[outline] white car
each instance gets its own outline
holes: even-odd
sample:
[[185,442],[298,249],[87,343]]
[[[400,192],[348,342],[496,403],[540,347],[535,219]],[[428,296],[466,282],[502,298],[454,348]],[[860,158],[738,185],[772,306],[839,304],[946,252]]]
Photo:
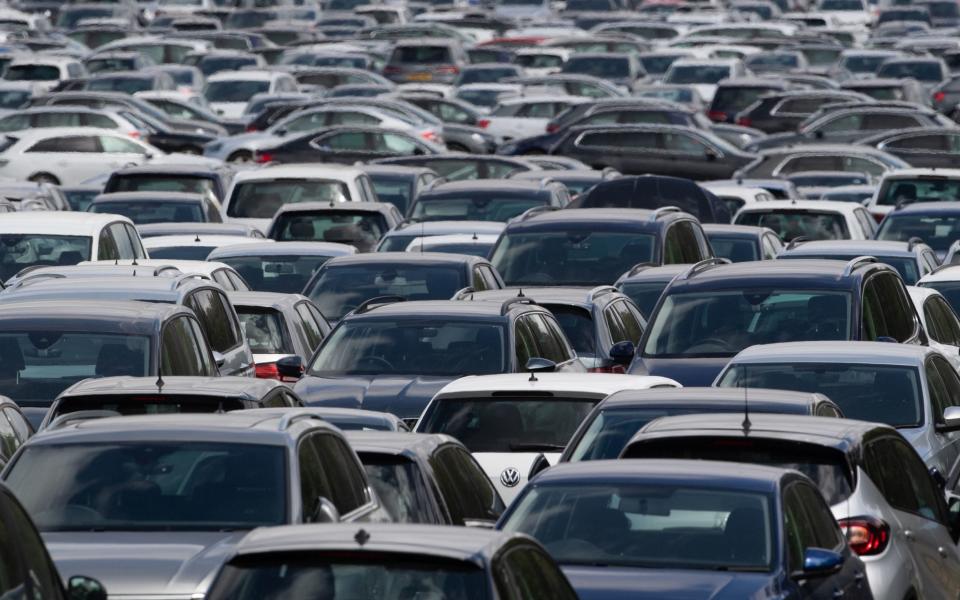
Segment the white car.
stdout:
[[212,109],[219,114],[228,118],[240,118],[251,97],[259,93],[293,93],[298,91],[296,79],[289,73],[265,70],[241,70],[215,73],[208,78],[203,94]]
[[25,268],[40,265],[74,265],[86,260],[142,259],[147,257],[143,244],[131,220],[118,215],[78,212],[18,212],[5,214],[0,221],[0,281],[8,280]]
[[542,47],[517,50],[513,63],[523,67],[528,76],[544,76],[560,72],[563,65],[573,53],[570,49],[555,47]]
[[944,296],[936,290],[929,287],[907,286],[907,290],[929,339],[929,345],[941,352],[960,373],[960,320]]
[[674,84],[692,85],[699,93],[705,102],[709,104],[716,92],[718,82],[724,79],[744,78],[748,73],[741,60],[732,58],[722,59],[692,59],[682,58],[672,63],[663,78],[663,83]]
[[725,183],[719,183],[701,182],[700,186],[710,191],[726,204],[732,215],[747,205],[751,205],[757,202],[775,201],[775,197],[767,190],[763,188],[732,185]]
[[157,259],[157,264],[175,264],[181,260],[198,261],[204,261],[214,249],[226,246],[251,243],[251,238],[245,236],[184,234],[180,235],[158,236],[144,239],[142,243],[152,258]]
[[222,209],[224,222],[249,224],[265,232],[277,211],[282,205],[305,202],[376,202],[377,198],[371,178],[360,168],[341,165],[292,165],[272,166],[238,173],[233,180]]
[[899,205],[923,202],[956,201],[960,196],[960,169],[924,168],[910,168],[908,169],[899,169],[885,173],[881,178],[876,192],[867,205],[868,211],[879,221]]
[[405,252],[437,252],[463,254],[483,257],[487,257],[499,238],[499,234],[472,234],[463,233],[455,234],[418,237],[412,240],[406,248]]
[[787,243],[797,237],[804,237],[810,240],[839,239],[866,240],[873,239],[876,224],[864,207],[856,203],[812,200],[776,200],[746,205],[737,212],[733,220],[733,224],[769,227]]
[[544,134],[549,121],[571,106],[591,102],[591,99],[577,96],[529,96],[503,99],[481,123],[486,120],[485,130],[492,135],[501,137],[505,141],[517,138],[524,138]]
[[93,127],[103,129],[110,129],[133,138],[139,138],[142,133],[135,124],[114,111],[94,109],[80,106],[59,105],[61,106],[41,106],[19,110],[15,112],[0,118],[0,132],[4,133],[38,128],[65,127]]
[[582,421],[595,405],[611,394],[623,390],[640,390],[661,387],[682,387],[674,380],[661,377],[612,374],[554,373],[514,373],[508,374],[464,377],[451,382],[438,392],[424,410],[414,429],[417,433],[445,433],[456,437],[469,449],[508,505],[532,476],[557,462],[564,448]]
[[3,73],[3,79],[7,81],[25,81],[34,82],[38,90],[47,91],[54,87],[61,81],[68,79],[84,77],[87,73],[81,62],[75,58],[64,56],[34,54],[15,57],[7,66]]
[[[110,261],[110,264],[150,267],[161,269],[174,269],[181,274],[194,275],[198,278],[215,281],[228,291],[250,291],[250,287],[233,267],[221,262],[210,261],[163,259],[139,259],[135,261],[129,260]],[[85,261],[78,264],[85,265],[96,265],[99,261]],[[273,240],[259,240],[260,242],[273,243]]]

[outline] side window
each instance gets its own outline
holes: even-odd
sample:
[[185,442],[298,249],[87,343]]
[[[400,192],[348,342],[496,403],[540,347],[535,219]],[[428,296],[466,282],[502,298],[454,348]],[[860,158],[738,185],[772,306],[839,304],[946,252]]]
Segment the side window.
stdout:
[[675,225],[667,229],[664,238],[664,249],[663,264],[682,264],[684,253],[680,233]]
[[915,496],[911,481],[904,475],[898,451],[894,445],[895,439],[891,437],[884,437],[871,442],[864,453],[866,471],[892,507],[898,510],[914,513],[918,513],[919,499]]
[[817,130],[827,133],[832,133],[854,131],[861,129],[862,116],[858,114],[849,114],[834,119],[815,128]]
[[668,152],[692,156],[703,157],[708,150],[704,143],[690,135],[679,133],[662,133],[664,150]]
[[298,451],[298,467],[300,482],[302,510],[304,522],[309,521],[316,507],[317,499],[321,496],[333,502],[331,488],[324,470],[320,455],[313,440],[323,434],[313,434],[301,439]]
[[240,344],[239,327],[234,325],[233,318],[224,299],[218,292],[208,289],[201,289],[189,296],[184,303],[193,310],[203,325],[213,350],[223,353]]
[[840,549],[846,541],[838,526],[832,513],[819,489],[807,484],[794,484],[793,488],[803,506],[807,516],[807,520],[816,541],[815,547],[833,550]]
[[115,240],[118,252],[119,259],[130,259],[137,258],[128,234],[123,223],[114,223],[109,226],[111,237]]
[[576,599],[576,596],[554,562],[540,550],[532,546],[525,545],[508,550],[500,559],[497,569],[509,584],[502,592],[504,597],[510,600]]
[[219,370],[212,357],[206,335],[198,321],[194,319],[187,319],[193,339],[193,345],[199,349],[199,353],[200,361],[203,366],[203,373],[208,376],[215,376],[219,374]]
[[873,237],[876,229],[876,221],[870,217],[866,210],[859,208],[854,209],[854,213],[861,228],[867,238]]
[[766,260],[770,260],[776,258],[779,252],[783,247],[782,241],[774,235],[770,234],[765,234],[762,239],[763,259]]
[[5,408],[3,412],[10,421],[21,444],[28,440],[32,433],[32,429],[25,417],[15,409],[11,408]]
[[[0,557],[3,561],[0,571],[0,576],[11,574],[10,578],[4,577],[0,582],[0,591],[5,598],[57,599],[62,597],[60,590],[62,585],[59,576],[49,558],[39,534],[26,513],[11,496],[0,493],[0,544],[4,548],[13,548],[16,552],[16,557],[6,556],[6,551],[0,551]],[[25,583],[24,579],[32,583],[31,595],[25,594],[23,589],[16,590]],[[22,568],[18,571],[13,571],[18,567]]]
[[90,136],[72,136],[68,137],[63,137],[51,138],[40,141],[26,151],[27,152],[75,153],[96,153],[101,151],[99,143],[96,137]]
[[441,493],[447,505],[453,524],[461,525],[467,520],[495,520],[503,510],[503,504],[489,480],[468,452],[458,446],[448,445],[437,450],[429,461],[435,475]]
[[161,371],[162,375],[181,376],[207,376],[211,374],[206,361],[202,354],[205,347],[197,340],[189,318],[184,316],[176,318],[167,323],[163,330],[161,340]]
[[313,437],[313,443],[317,445],[331,488],[332,497],[329,498],[334,504],[342,516],[349,513],[370,502],[367,492],[366,477],[362,467],[351,449],[338,435],[331,433],[326,433]]
[[666,237],[668,241],[664,264],[690,264],[698,262],[704,258],[701,254],[701,247],[694,224],[689,221],[679,221],[668,228]]
[[960,346],[960,321],[954,311],[942,297],[936,296],[929,300],[925,306],[932,306],[934,313],[938,315],[938,328],[942,339],[935,340],[942,343],[956,346]]
[[472,286],[475,291],[483,291],[489,289],[479,267],[477,266],[472,268]]
[[517,365],[518,369],[524,369],[529,359],[539,355],[539,350],[535,342],[535,338],[527,317],[522,317],[516,321],[515,329],[516,347]]
[[141,240],[134,226],[127,224],[123,225],[130,240],[131,246],[133,249],[135,258],[145,258],[146,256],[145,252],[142,246]]
[[950,405],[950,400],[946,385],[932,360],[928,360],[924,368],[928,391],[933,412],[934,420],[939,423],[943,423],[942,414],[946,407]]
[[5,415],[0,414],[0,461],[5,465],[16,451],[20,444],[19,440],[12,425]]
[[559,364],[569,359],[563,343],[556,336],[551,325],[542,314],[531,314],[527,318],[529,324],[538,348],[540,357],[554,362]]
[[146,154],[145,149],[139,145],[131,141],[118,137],[104,135],[99,137],[102,147],[102,151],[106,153],[113,153],[136,154],[142,155]]
[[940,316],[932,301],[928,301],[924,303],[923,308],[924,319],[926,323],[926,331],[929,337],[935,341],[943,343],[942,340],[944,336],[940,329]]
[[120,251],[117,243],[112,234],[110,228],[104,228],[99,235],[97,260],[116,260],[120,258]]
[[310,351],[313,352],[320,344],[323,340],[324,336],[319,323],[315,320],[314,316],[310,311],[306,303],[300,303],[295,306],[296,311],[302,320],[302,326]]
[[945,359],[940,356],[932,356],[931,361],[939,373],[944,384],[947,393],[945,406],[960,406],[960,377],[957,372]]
[[25,589],[25,570],[21,568],[22,564],[22,552],[20,534],[14,527],[14,519],[8,510],[13,502],[5,493],[0,492],[0,593],[3,597],[18,598],[26,598]]
[[786,538],[788,555],[788,569],[790,573],[802,570],[804,553],[807,548],[817,546],[816,539],[805,514],[803,501],[798,492],[798,484],[786,486],[783,492],[783,509],[784,529]]
[[916,503],[916,508],[914,512],[925,518],[945,523],[946,517],[943,497],[937,489],[926,467],[913,448],[901,439],[890,438],[890,444],[895,457],[901,479],[907,479]]
[[627,301],[619,301],[612,305],[619,317],[627,337],[625,339],[636,344],[638,343],[643,334],[643,327],[639,318],[639,313],[635,314],[630,308]]
[[914,335],[915,325],[913,309],[903,285],[897,276],[891,274],[883,274],[876,277],[877,288],[881,304],[885,312],[885,319],[890,336],[900,342],[904,342]]

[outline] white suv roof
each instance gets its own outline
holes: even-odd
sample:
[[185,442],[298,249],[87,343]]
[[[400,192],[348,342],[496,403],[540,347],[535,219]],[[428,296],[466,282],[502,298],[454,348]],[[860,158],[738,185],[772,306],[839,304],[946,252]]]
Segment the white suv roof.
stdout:
[[532,381],[530,372],[478,376],[466,376],[451,382],[437,392],[434,398],[455,394],[474,393],[547,391],[565,394],[595,394],[603,397],[622,390],[643,390],[658,387],[683,387],[674,380],[662,377],[594,373],[590,374],[576,373],[537,373]]
[[937,351],[927,346],[881,342],[853,341],[839,341],[827,342],[793,342],[751,346],[742,351],[733,358],[728,365],[739,364],[756,364],[792,362],[809,363],[853,363],[922,366],[926,356]]
[[922,284],[936,282],[953,282],[960,281],[960,264],[954,265],[945,264],[944,266],[935,271],[924,276],[917,283],[917,285],[922,287]]
[[292,178],[313,180],[326,179],[338,181],[347,181],[351,182],[357,177],[366,173],[362,169],[344,165],[331,166],[318,164],[291,164],[274,166],[238,172],[234,177],[232,183],[235,187],[237,183],[252,181],[268,181],[283,178]]
[[904,169],[899,169],[882,174],[882,180],[891,179],[907,178],[928,176],[935,177],[953,178],[960,179],[960,169],[938,168],[934,169],[930,168],[908,168]]
[[222,71],[207,77],[207,82],[222,81],[272,81],[281,77],[293,77],[289,73],[276,71],[250,69],[252,70]]
[[0,222],[0,233],[70,235],[98,236],[103,227],[111,223],[121,221],[133,225],[131,220],[123,216],[106,213],[66,212],[56,212],[39,211],[35,212],[17,212],[4,214]]

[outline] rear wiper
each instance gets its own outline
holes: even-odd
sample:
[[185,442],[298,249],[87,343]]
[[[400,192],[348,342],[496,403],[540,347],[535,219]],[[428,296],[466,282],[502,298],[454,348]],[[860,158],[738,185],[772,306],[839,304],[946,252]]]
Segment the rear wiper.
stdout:
[[540,451],[557,452],[561,452],[565,449],[565,445],[548,443],[511,443],[509,446],[511,451],[518,452],[535,452]]

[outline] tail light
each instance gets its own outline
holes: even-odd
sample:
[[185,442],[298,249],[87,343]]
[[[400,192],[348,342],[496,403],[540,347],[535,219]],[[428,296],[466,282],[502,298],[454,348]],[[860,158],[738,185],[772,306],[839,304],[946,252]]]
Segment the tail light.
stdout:
[[397,74],[401,72],[401,68],[397,66],[391,66],[389,65],[384,68],[384,74]]
[[437,141],[438,138],[437,133],[431,130],[428,130],[421,133],[421,137],[426,140],[432,142]]
[[129,136],[135,139],[137,139],[141,138],[141,132],[137,131],[131,131],[130,133],[129,131]]
[[546,127],[546,133],[555,133],[559,130],[559,126],[558,124],[553,122],[549,122]]
[[255,374],[256,378],[282,380],[280,374],[275,363],[261,363],[255,365]]
[[250,124],[252,125],[247,125],[245,129],[245,132],[250,133],[259,131],[258,130],[258,128],[254,125]]
[[846,536],[850,547],[857,554],[861,556],[871,556],[881,554],[886,548],[889,542],[890,532],[888,524],[878,518],[867,516],[863,516],[837,520],[838,524]]
[[490,120],[488,119],[481,119],[477,121],[477,127],[481,128],[482,129],[486,129],[490,124]]
[[436,73],[454,74],[459,74],[460,70],[457,66],[453,65],[449,65],[445,66],[439,66],[433,69]]
[[886,214],[882,213],[878,213],[874,212],[871,214],[875,220],[878,224],[882,222]]
[[707,112],[707,117],[713,121],[720,122],[725,121],[727,117],[726,113],[722,111],[711,110]]
[[934,102],[942,102],[944,101],[946,96],[945,92],[941,91],[939,91],[934,93],[932,98]]
[[254,160],[255,162],[261,164],[266,164],[274,161],[274,157],[272,153],[266,152],[258,151],[255,153]]
[[745,127],[752,127],[752,122],[750,118],[748,117],[739,117],[736,121],[737,125],[739,125]]

